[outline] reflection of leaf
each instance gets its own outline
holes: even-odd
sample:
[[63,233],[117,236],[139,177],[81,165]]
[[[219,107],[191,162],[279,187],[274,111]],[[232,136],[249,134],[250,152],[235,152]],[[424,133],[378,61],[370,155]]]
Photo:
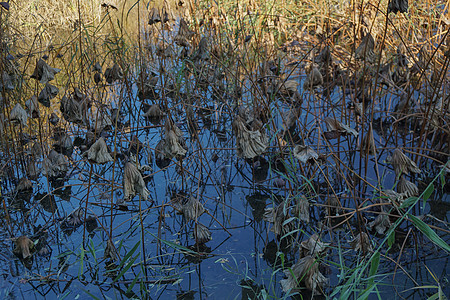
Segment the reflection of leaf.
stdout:
[[412,221],[415,226],[434,243],[440,247],[448,252],[450,252],[450,247],[442,238],[437,235],[435,231],[434,231],[425,223],[414,215],[408,214],[408,218]]

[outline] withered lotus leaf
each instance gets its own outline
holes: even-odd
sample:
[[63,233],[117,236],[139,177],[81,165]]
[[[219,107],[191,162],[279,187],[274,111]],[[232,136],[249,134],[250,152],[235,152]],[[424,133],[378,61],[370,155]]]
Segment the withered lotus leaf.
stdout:
[[61,176],[67,172],[69,163],[67,159],[64,155],[59,153],[54,150],[51,150],[51,151],[48,156],[49,157],[44,158],[42,165],[43,165],[43,174],[44,176],[53,177],[57,177]]
[[89,160],[95,163],[102,164],[113,161],[113,157],[109,154],[107,146],[105,141],[103,137],[100,137],[90,148],[87,153],[87,156]]
[[138,192],[144,201],[148,199],[150,194],[146,186],[142,176],[137,167],[131,162],[127,162],[124,167],[123,183],[124,189],[124,195],[126,201],[131,200]]
[[312,90],[316,87],[323,85],[323,77],[319,70],[316,66],[314,66],[310,69],[312,70],[308,73],[303,85],[303,89],[308,90]]
[[314,256],[322,254],[328,248],[329,244],[330,243],[326,243],[322,242],[317,234],[313,234],[310,238],[300,243],[300,249],[303,256],[309,256],[307,255],[314,257]]
[[288,277],[280,281],[283,291],[286,293],[292,292],[300,290],[299,283],[303,283],[307,289],[311,290],[315,294],[319,294],[323,293],[323,287],[329,283],[326,277],[320,273],[319,268],[319,264],[314,257],[308,255],[302,258],[288,270],[284,270],[284,274]]
[[199,216],[201,216],[205,211],[203,204],[196,198],[194,197],[190,197],[190,199],[182,206],[182,210],[181,210],[183,214],[187,220],[197,220]]
[[212,240],[212,238],[210,230],[206,226],[201,224],[202,223],[197,223],[195,226],[194,233],[194,237],[197,243],[199,244],[203,244],[211,240]]
[[313,162],[317,160],[319,156],[317,152],[313,150],[310,146],[306,146],[298,145],[294,147],[293,153],[294,157],[300,160],[302,163]]
[[350,246],[356,251],[360,251],[364,253],[366,253],[372,251],[372,247],[371,242],[369,237],[366,232],[362,232],[358,234],[357,234],[355,238],[350,242]]
[[176,35],[174,40],[177,45],[184,47],[189,47],[191,46],[190,41],[193,36],[194,36],[194,32],[190,30],[188,25],[184,18],[181,18],[180,20],[178,33]]
[[388,13],[392,12],[395,14],[397,14],[397,12],[404,13],[406,13],[408,9],[408,0],[390,0],[388,6]]
[[53,111],[49,117],[49,122],[53,125],[55,126],[56,125],[59,123],[60,119],[56,113],[54,112]]
[[28,118],[27,113],[23,107],[18,103],[17,103],[11,111],[10,114],[10,119],[13,123],[17,124],[21,124],[23,126],[27,126],[27,122]]
[[289,219],[289,215],[287,213],[287,208],[283,202],[273,208],[266,208],[263,217],[264,220],[273,223],[272,229],[269,229],[277,235],[280,235],[289,232],[292,226],[292,222],[284,222]]
[[20,179],[18,185],[17,185],[15,190],[19,193],[21,192],[32,191],[33,189],[33,185],[31,181],[28,178],[24,177]]
[[64,220],[69,226],[76,227],[80,226],[83,222],[84,218],[84,210],[80,207],[70,213]]
[[45,87],[43,89],[39,94],[38,99],[39,102],[46,107],[50,107],[50,100],[57,96],[59,90],[56,86],[49,84],[51,83],[46,83]]
[[149,119],[151,123],[156,124],[154,125],[158,124],[164,115],[159,106],[160,105],[154,104],[149,107],[149,109],[145,112],[144,117],[145,117]]
[[113,261],[117,261],[118,259],[114,245],[111,239],[108,239],[107,244],[104,251],[104,257],[105,259],[109,259]]
[[164,152],[166,157],[170,158],[175,157],[178,159],[185,157],[187,152],[187,148],[185,143],[182,137],[183,133],[171,120],[167,120],[165,127],[165,137]]
[[402,194],[407,198],[409,197],[418,196],[419,194],[419,190],[417,186],[413,183],[405,178],[405,176],[401,176],[401,177],[398,183],[397,188],[398,192]]
[[296,204],[292,210],[292,215],[299,218],[302,222],[309,223],[310,219],[309,203],[305,196],[304,195],[300,195],[296,200]]
[[20,237],[13,239],[15,246],[13,253],[17,256],[22,258],[25,259],[31,256],[34,249],[34,245],[33,241],[26,236],[20,236]]
[[149,17],[148,24],[151,25],[161,22],[161,19],[159,11],[156,7],[153,7],[150,11],[149,13]]
[[[355,137],[359,136],[358,135],[358,132],[354,129],[343,123],[333,118],[329,117],[328,117],[324,119],[327,128],[327,132],[325,132],[325,136],[329,139],[333,138],[337,138],[338,136],[351,134]],[[326,134],[329,133],[328,135]]]
[[56,74],[62,70],[59,69],[50,67],[42,58],[37,61],[36,66],[32,75],[31,74],[31,78],[33,78],[39,81],[41,82],[39,83],[45,84],[49,81],[53,80],[55,75]]
[[112,68],[108,68],[106,69],[104,74],[106,81],[110,84],[111,84],[115,81],[123,79],[123,72],[120,66],[116,63],[115,63]]
[[375,155],[376,153],[376,149],[374,137],[373,135],[372,124],[370,124],[369,129],[367,133],[364,137],[361,143],[360,149],[363,155]]
[[383,213],[380,213],[375,219],[374,221],[368,223],[369,228],[374,229],[375,229],[376,232],[381,235],[385,233],[387,229],[389,229],[391,225],[391,223],[388,215]]
[[[9,73],[5,71],[3,71],[1,75],[0,85],[0,89],[6,88],[4,89],[7,90],[13,90],[15,85],[14,80],[14,75],[7,74]],[[0,103],[1,105],[1,101]]]
[[39,107],[38,103],[37,98],[34,94],[30,99],[26,101],[25,105],[28,111],[29,115],[33,118],[39,118]]
[[236,137],[237,155],[240,157],[249,158],[253,158],[262,154],[266,149],[268,145],[268,141],[266,135],[265,135],[262,127],[260,130],[253,130],[249,129],[241,116],[237,115],[235,119],[232,124],[233,131]]
[[421,171],[416,164],[399,149],[395,149],[390,159],[390,163],[391,163],[393,167],[397,177],[401,176],[401,174],[408,174],[409,172],[416,173],[420,173]]
[[208,45],[208,40],[206,37],[202,37],[202,38],[199,43],[198,47],[194,53],[192,57],[192,61],[193,61],[197,64],[203,62],[208,61],[210,57],[209,58]]
[[355,51],[355,57],[358,59],[363,59],[368,61],[369,62],[373,62],[374,57],[374,53],[375,41],[373,37],[370,33],[367,33],[362,39],[360,44]]
[[75,91],[68,96],[65,95],[61,100],[61,104],[60,109],[64,118],[67,122],[72,122],[83,125],[83,124],[87,124],[88,120],[88,111],[90,104],[90,102],[87,96],[83,94],[76,88]]

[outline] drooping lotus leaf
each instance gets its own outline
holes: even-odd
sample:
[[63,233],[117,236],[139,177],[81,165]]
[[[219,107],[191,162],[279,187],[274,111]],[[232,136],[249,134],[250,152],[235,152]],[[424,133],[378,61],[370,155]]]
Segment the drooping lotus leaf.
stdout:
[[116,63],[115,63],[112,68],[108,68],[106,69],[104,74],[106,81],[110,84],[111,84],[115,81],[123,79],[123,72],[120,66]]
[[30,99],[26,101],[25,105],[28,111],[29,115],[33,118],[39,118],[39,107],[38,103],[37,98],[34,94]]
[[108,150],[106,143],[103,137],[100,137],[90,148],[87,153],[87,156],[89,160],[95,163],[102,164],[112,161],[113,161],[113,159],[109,153]]
[[299,291],[300,289],[299,283],[303,283],[306,288],[310,290],[315,294],[319,294],[323,293],[323,287],[327,285],[328,281],[326,277],[320,273],[319,268],[319,264],[314,257],[308,255],[301,259],[289,269],[283,271],[288,278],[280,281],[283,291],[286,293]]
[[313,162],[317,160],[319,156],[317,152],[313,150],[310,146],[306,146],[298,145],[294,148],[293,153],[294,157],[300,160],[302,163]]
[[408,0],[390,0],[388,6],[388,13],[392,12],[395,14],[397,14],[397,12],[404,13],[406,13],[408,9]]
[[34,245],[33,241],[26,236],[20,236],[20,237],[13,239],[15,246],[13,253],[17,256],[23,259],[25,259],[32,256],[32,252],[34,251]]
[[317,234],[313,234],[310,238],[302,242],[301,242],[300,246],[301,248],[301,252],[303,256],[310,256],[315,257],[316,255],[320,255],[325,252],[329,245],[329,243],[326,243],[322,242]]
[[50,107],[50,100],[54,98],[58,94],[59,90],[57,87],[48,83],[47,82],[45,86],[43,89],[39,94],[38,99],[39,102],[46,107]]
[[350,242],[350,246],[356,251],[360,251],[364,253],[366,253],[372,251],[372,247],[371,242],[369,237],[366,232],[362,232],[358,234],[357,234],[355,238]]
[[401,176],[401,174],[408,174],[409,172],[416,173],[420,173],[421,171],[416,164],[399,149],[395,149],[390,159],[389,160],[393,167],[397,177]]
[[124,199],[127,201],[132,199],[137,193],[141,196],[143,200],[148,200],[150,193],[147,188],[142,176],[135,164],[130,162],[126,162],[124,168],[123,182],[124,190]]
[[53,80],[55,75],[56,74],[62,70],[59,69],[50,67],[42,58],[37,61],[36,66],[32,75],[31,74],[31,78],[33,78],[39,81],[41,82],[39,83],[45,84],[49,81]]
[[304,82],[303,89],[308,90],[312,90],[316,87],[323,85],[323,77],[319,70],[316,66],[313,66],[307,76]]
[[236,137],[237,155],[241,157],[248,158],[253,158],[262,154],[266,149],[268,145],[268,140],[263,130],[262,126],[258,129],[254,130],[248,125],[240,115],[237,115],[235,119],[232,124],[233,131]]
[[367,33],[362,39],[360,44],[355,51],[355,58],[365,60],[369,62],[373,62],[374,57],[374,53],[375,41],[373,37],[370,33]]
[[11,111],[10,114],[10,121],[16,124],[20,124],[23,126],[27,126],[27,122],[28,118],[27,113],[23,107],[18,103],[17,103]]
[[206,211],[203,206],[203,205],[198,199],[194,197],[190,197],[188,201],[182,206],[182,210],[181,210],[183,214],[187,220],[196,220]]
[[210,230],[206,226],[201,224],[202,223],[196,223],[194,231],[194,237],[196,241],[196,243],[200,244],[204,244],[209,241],[213,239],[212,238]]
[[191,46],[190,41],[194,35],[194,32],[190,30],[188,25],[184,18],[181,18],[180,20],[178,33],[176,35],[174,40],[177,45],[184,47],[189,47]]

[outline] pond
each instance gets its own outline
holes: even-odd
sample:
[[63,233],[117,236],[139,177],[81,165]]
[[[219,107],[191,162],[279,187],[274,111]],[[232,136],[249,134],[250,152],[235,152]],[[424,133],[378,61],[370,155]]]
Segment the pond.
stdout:
[[[261,15],[234,4],[180,1],[175,4],[125,2],[99,4],[98,24],[77,20],[71,30],[58,28],[57,38],[45,40],[52,27],[19,40],[7,32],[12,11],[2,8],[2,81],[0,130],[1,269],[0,294],[2,298],[71,299],[255,299],[396,298],[423,299],[439,292],[448,296],[449,206],[449,55],[443,44],[434,51],[436,61],[426,56],[428,48],[412,47],[379,57],[381,34],[363,33],[352,53],[342,45],[330,43],[341,36],[324,37],[303,27],[280,44],[275,33],[282,35],[283,22],[271,16],[263,4],[255,6]],[[246,28],[237,21],[256,26]],[[379,40],[374,46],[372,34]]]

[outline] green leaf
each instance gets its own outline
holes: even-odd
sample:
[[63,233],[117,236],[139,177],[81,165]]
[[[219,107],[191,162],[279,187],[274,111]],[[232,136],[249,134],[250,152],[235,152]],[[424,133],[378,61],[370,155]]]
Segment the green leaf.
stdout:
[[137,281],[140,277],[139,276],[142,272],[143,271],[139,271],[138,275],[135,278],[130,285],[125,293],[127,296],[131,291],[133,287],[134,287],[137,282]]
[[434,184],[432,183],[430,183],[427,187],[423,194],[423,198],[425,201],[429,199],[434,190]]
[[[377,273],[379,265],[380,259],[380,253],[377,251],[373,256],[371,262],[371,266],[369,272],[369,277],[372,277]],[[370,280],[373,284],[373,278],[372,278]]]
[[417,197],[410,197],[403,201],[403,202],[400,206],[400,208],[408,208],[414,204],[415,204],[418,199]]
[[118,275],[113,281],[113,283],[114,283],[124,275],[131,267],[134,263],[134,261],[141,255],[139,254],[138,254],[134,257],[133,257],[125,267]]
[[388,240],[387,240],[389,248],[391,248],[395,241],[395,230],[392,230],[388,237]]
[[436,234],[436,232],[431,229],[428,225],[418,218],[413,215],[409,214],[408,215],[409,219],[412,221],[415,226],[435,244],[448,252],[450,252],[450,246]]
[[125,263],[133,254],[136,250],[140,244],[140,241],[138,241],[132,249],[125,255],[118,268],[120,269]]

